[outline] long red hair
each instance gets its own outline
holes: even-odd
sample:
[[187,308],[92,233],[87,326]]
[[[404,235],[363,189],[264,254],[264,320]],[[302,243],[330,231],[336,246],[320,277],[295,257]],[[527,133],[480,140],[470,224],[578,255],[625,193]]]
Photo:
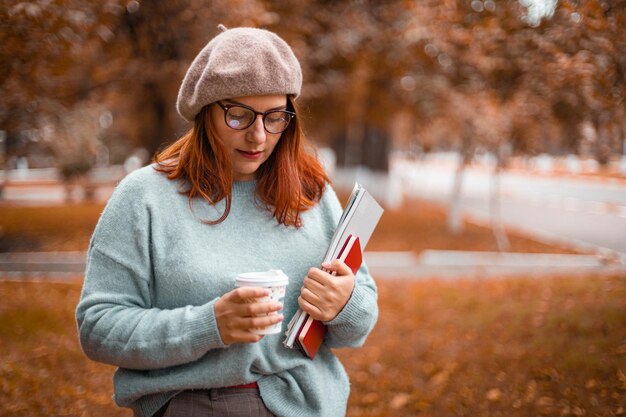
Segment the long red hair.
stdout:
[[[280,223],[289,226],[301,227],[301,213],[311,208],[320,200],[325,186],[329,180],[322,166],[316,157],[308,148],[298,117],[295,117],[281,137],[268,160],[259,167],[256,174],[257,183],[256,194],[258,198]],[[196,117],[192,128],[180,138],[155,156],[156,170],[167,174],[168,180],[182,179],[189,187],[181,192],[188,196],[191,209],[193,199],[198,196],[213,205],[225,198],[225,209],[221,216],[214,220],[202,220],[208,224],[218,224],[225,220],[230,211],[232,199],[232,170],[230,158],[221,140],[216,134],[212,119],[209,114],[209,106],[205,106]],[[298,110],[291,96],[288,96],[288,109],[298,114]]]

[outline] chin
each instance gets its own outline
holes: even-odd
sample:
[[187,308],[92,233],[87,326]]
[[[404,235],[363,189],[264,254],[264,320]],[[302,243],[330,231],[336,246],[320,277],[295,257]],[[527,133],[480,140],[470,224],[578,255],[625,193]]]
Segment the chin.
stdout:
[[233,178],[234,181],[247,181],[254,180],[256,177],[256,169],[255,171],[247,172],[241,172],[234,173]]

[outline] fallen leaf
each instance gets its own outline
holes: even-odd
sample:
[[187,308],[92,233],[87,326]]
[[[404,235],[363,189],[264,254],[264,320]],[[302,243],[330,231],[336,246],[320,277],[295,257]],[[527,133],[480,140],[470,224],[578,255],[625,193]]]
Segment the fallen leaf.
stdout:
[[444,370],[444,371],[439,372],[432,377],[430,381],[433,385],[439,385],[443,384],[447,381],[449,377],[449,373]]
[[390,408],[396,410],[397,410],[405,406],[408,402],[410,398],[410,395],[406,393],[399,393],[394,396],[390,403]]
[[540,407],[554,406],[554,399],[550,397],[544,396],[542,397],[541,397],[536,401],[536,405]]
[[379,375],[384,370],[384,366],[378,362],[373,362],[369,367],[369,372],[374,375]]
[[538,398],[535,404],[541,413],[541,414],[548,415],[553,413],[554,409],[554,399],[550,397],[544,396]]
[[494,402],[500,400],[500,399],[502,395],[501,391],[497,388],[492,388],[494,389],[490,389],[486,394],[485,397],[488,401],[492,401]]
[[537,384],[535,380],[532,380],[532,381],[528,383],[525,397],[525,401],[528,402],[532,402],[532,401],[535,397],[536,396]]
[[622,371],[621,369],[618,369],[617,375],[619,380],[622,382],[622,388],[625,389],[626,389],[626,376]]
[[372,404],[378,402],[380,398],[379,394],[376,392],[369,392],[363,396],[363,402],[366,404]]

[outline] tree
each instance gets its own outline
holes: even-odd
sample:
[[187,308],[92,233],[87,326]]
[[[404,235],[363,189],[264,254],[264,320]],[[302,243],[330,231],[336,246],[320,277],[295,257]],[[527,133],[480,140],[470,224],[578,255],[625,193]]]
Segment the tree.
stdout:
[[[114,119],[112,129],[124,141],[153,150],[188,126],[175,115],[174,104],[178,87],[190,60],[217,31],[215,25],[268,27],[290,41],[304,68],[305,80],[301,101],[317,123],[310,126],[312,136],[326,144],[338,137],[348,158],[338,158],[349,165],[371,159],[362,149],[367,136],[386,144],[398,116],[408,121],[410,138],[399,138],[395,146],[440,149],[488,149],[496,154],[498,143],[472,136],[473,146],[463,146],[462,128],[450,126],[448,135],[429,131],[442,129],[442,120],[471,119],[487,94],[512,117],[509,141],[513,153],[571,153],[588,146],[602,162],[620,149],[625,132],[626,14],[625,0],[558,1],[552,14],[539,18],[537,2],[506,0],[443,1],[359,0],[332,2],[325,0],[240,0],[205,2],[194,0],[173,0],[169,2],[45,0],[15,3],[0,0],[1,33],[0,128],[8,132],[10,153],[16,132],[37,126],[37,116],[58,108],[52,101],[67,109],[86,101],[105,102]],[[590,144],[580,133],[580,121],[595,127],[596,139]],[[467,114],[458,113],[454,103],[460,98],[466,103]],[[385,160],[387,146],[381,146],[380,159]],[[434,136],[444,137],[442,141],[428,142]]]
[[37,128],[39,117],[50,116],[60,109],[70,109],[88,101],[107,103],[114,120],[114,128],[121,139],[130,142],[129,146],[143,146],[153,152],[164,142],[173,138],[183,125],[175,114],[176,94],[185,70],[193,57],[216,32],[217,23],[244,23],[246,14],[257,15],[258,2],[239,0],[206,3],[195,0],[175,0],[164,2],[146,2],[115,0],[94,1],[60,0],[43,0],[17,3],[3,0],[0,6],[0,41],[3,45],[0,55],[3,64],[0,70],[0,129],[9,133],[8,153],[12,151],[17,132]]
[[47,117],[42,118],[42,126],[38,131],[42,132],[43,140],[55,157],[58,169],[66,188],[66,199],[69,203],[72,199],[73,189],[77,186],[82,186],[85,199],[89,201],[93,199],[93,186],[89,181],[87,176],[96,163],[98,148],[100,144],[100,127],[98,121],[101,110],[97,105],[82,103],[79,107],[72,109],[59,109]]
[[56,103],[67,106],[81,101],[115,81],[106,75],[107,68],[102,68],[102,44],[113,35],[107,27],[120,12],[120,6],[114,1],[91,3],[69,0],[21,2],[17,3],[4,0],[0,8],[0,19],[2,27],[0,37],[3,47],[0,52],[0,60],[4,63],[0,68],[0,127],[9,132],[36,127],[38,115],[48,114],[57,110]]

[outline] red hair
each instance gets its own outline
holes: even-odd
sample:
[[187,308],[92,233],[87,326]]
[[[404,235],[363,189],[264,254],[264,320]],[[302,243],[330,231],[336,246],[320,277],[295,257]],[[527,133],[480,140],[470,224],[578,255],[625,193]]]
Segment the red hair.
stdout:
[[[289,226],[301,227],[301,213],[311,208],[321,199],[325,185],[330,181],[319,161],[307,148],[306,139],[297,116],[295,117],[281,137],[269,158],[258,169],[256,173],[257,184],[256,193],[258,198],[280,223]],[[230,211],[232,199],[232,170],[230,158],[221,140],[216,134],[212,119],[209,114],[209,106],[205,106],[196,117],[192,129],[155,156],[156,170],[167,174],[168,179],[173,180],[180,179],[186,182],[189,188],[181,192],[188,196],[190,207],[194,198],[199,196],[213,205],[225,198],[225,208],[223,213],[217,220],[202,220],[208,224],[218,224],[225,220]],[[297,108],[291,96],[288,96],[288,108],[298,114]]]

